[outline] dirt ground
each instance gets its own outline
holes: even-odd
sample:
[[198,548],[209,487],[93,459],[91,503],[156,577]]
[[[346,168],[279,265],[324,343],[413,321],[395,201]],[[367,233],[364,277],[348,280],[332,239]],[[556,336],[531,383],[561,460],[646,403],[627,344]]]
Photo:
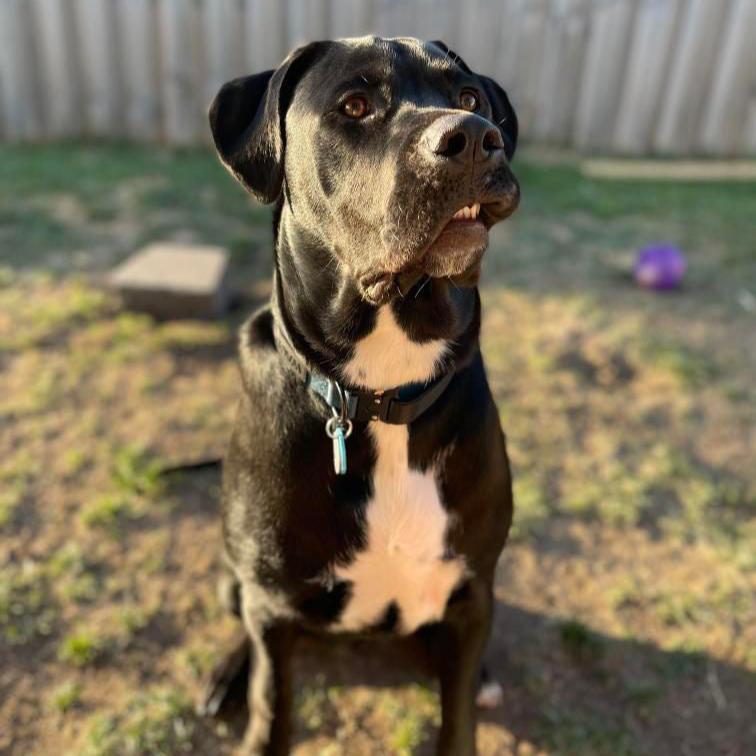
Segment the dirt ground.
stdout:
[[[725,755],[756,754],[756,258],[756,182],[702,183],[606,180],[582,175],[575,163],[525,154],[515,164],[523,189],[522,209],[495,234],[484,267],[483,351],[508,438],[515,477],[516,527],[498,568],[497,613],[490,654],[504,690],[504,706],[480,717],[480,754]],[[0,753],[24,756],[59,754],[229,754],[238,742],[245,718],[242,709],[210,722],[193,713],[202,679],[236,628],[214,596],[219,543],[217,470],[161,476],[164,467],[223,453],[239,387],[234,351],[236,327],[267,292],[271,259],[268,210],[252,205],[208,153],[65,145],[0,151],[0,747]],[[394,649],[312,641],[298,652],[296,755],[431,754],[438,721],[435,687]],[[104,273],[138,246],[152,239],[184,239],[228,245],[240,304],[224,322],[159,322],[123,311],[102,285]],[[685,248],[690,266],[683,289],[656,295],[636,288],[629,274],[637,247],[655,240],[672,240]]]

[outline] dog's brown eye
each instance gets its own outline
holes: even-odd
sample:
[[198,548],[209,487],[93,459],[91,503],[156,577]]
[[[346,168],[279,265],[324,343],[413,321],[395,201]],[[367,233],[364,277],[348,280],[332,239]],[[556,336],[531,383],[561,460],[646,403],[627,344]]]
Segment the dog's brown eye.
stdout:
[[364,97],[358,96],[351,96],[342,105],[341,110],[345,115],[351,118],[358,119],[363,118],[368,112],[368,102]]
[[477,95],[471,91],[463,91],[460,96],[459,101],[462,109],[472,112],[477,110],[479,106],[479,100]]

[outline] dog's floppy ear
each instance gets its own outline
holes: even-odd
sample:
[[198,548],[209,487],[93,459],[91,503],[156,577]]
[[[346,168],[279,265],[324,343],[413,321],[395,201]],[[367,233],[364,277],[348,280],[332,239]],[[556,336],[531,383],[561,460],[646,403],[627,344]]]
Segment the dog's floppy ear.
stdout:
[[285,130],[284,120],[298,82],[313,60],[324,43],[315,42],[296,49],[286,59],[278,69],[235,79],[225,84],[216,96],[209,109],[209,120],[215,146],[223,163],[244,186],[260,201],[267,204],[275,201],[281,193],[284,175]]
[[506,157],[511,160],[515,152],[518,135],[518,123],[516,114],[504,89],[490,77],[474,73],[462,59],[442,41],[436,40],[431,42],[440,49],[467,73],[477,76],[481,82],[492,108],[492,118],[501,132],[504,140]]

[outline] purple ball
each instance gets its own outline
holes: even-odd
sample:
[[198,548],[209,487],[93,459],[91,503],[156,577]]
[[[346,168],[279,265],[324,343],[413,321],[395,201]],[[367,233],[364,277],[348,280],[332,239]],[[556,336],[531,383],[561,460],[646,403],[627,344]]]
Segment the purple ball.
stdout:
[[680,283],[686,270],[687,264],[685,257],[680,249],[670,243],[653,243],[641,249],[637,256],[634,269],[635,280],[643,287],[658,290],[666,290],[676,288]]

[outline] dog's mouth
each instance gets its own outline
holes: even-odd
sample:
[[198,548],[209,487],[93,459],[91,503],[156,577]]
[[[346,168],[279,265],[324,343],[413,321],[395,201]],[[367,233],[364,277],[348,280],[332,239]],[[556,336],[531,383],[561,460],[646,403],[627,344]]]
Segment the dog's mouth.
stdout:
[[480,262],[489,242],[488,226],[485,221],[488,209],[478,201],[457,210],[441,228],[438,234],[430,243],[421,260],[420,266],[425,274],[434,278],[446,277],[456,279],[458,283],[476,283],[479,272]]
[[360,286],[364,297],[375,304],[380,304],[396,294],[403,296],[417,285],[428,279],[448,279],[457,287],[475,286],[479,280],[481,260],[489,244],[489,229],[496,223],[512,214],[519,204],[519,187],[515,180],[510,190],[490,199],[476,199],[440,220],[426,245],[412,261],[392,270],[373,271],[360,278]]

